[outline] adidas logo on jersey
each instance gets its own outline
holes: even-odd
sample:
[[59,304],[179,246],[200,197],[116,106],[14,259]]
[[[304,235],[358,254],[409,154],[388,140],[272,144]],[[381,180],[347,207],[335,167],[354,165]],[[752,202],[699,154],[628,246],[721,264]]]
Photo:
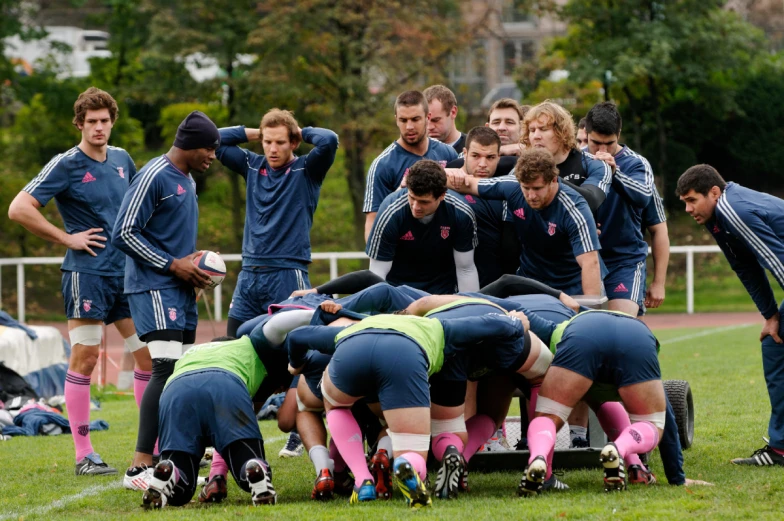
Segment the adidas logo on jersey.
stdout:
[[178,184],[177,191],[177,195],[181,195],[187,192],[182,186]]
[[467,202],[473,204],[477,203],[476,202],[476,201],[471,194],[465,196],[466,203]]
[[415,238],[412,233],[413,232],[409,231],[401,237],[400,236],[400,240],[407,241],[411,241],[415,240]]
[[616,293],[628,292],[628,290],[623,283],[620,283],[614,290],[615,294]]
[[525,220],[525,213],[523,208],[519,208],[515,210],[514,210],[513,214],[517,217],[523,220]]
[[86,183],[96,181],[97,179],[89,172],[87,172],[82,179],[82,183]]

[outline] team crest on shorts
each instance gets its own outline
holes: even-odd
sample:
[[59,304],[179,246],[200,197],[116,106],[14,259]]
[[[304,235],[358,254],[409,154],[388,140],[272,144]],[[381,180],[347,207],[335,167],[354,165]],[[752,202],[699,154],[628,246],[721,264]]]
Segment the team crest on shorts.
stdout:
[[91,308],[92,301],[90,300],[83,300],[83,302],[82,306],[85,312],[89,312]]
[[556,223],[548,222],[548,229],[547,231],[550,236],[552,236],[555,234],[556,230]]
[[168,308],[168,315],[170,320],[172,321],[176,321],[177,317],[177,313],[176,308]]
[[117,167],[118,173],[121,178],[125,178],[124,169],[123,167]]
[[446,240],[449,236],[450,231],[450,227],[448,226],[442,226],[440,227],[441,231],[441,238]]

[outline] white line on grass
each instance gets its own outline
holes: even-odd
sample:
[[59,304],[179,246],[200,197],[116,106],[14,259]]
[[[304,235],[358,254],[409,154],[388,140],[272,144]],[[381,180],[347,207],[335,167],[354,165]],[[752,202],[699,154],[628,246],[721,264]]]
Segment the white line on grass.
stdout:
[[97,495],[105,491],[122,487],[122,481],[114,479],[111,483],[91,486],[76,494],[70,495],[54,501],[50,504],[34,508],[24,511],[9,511],[0,513],[0,520],[25,518],[29,516],[45,514],[51,510],[63,507],[70,503],[78,501],[84,498]]
[[746,324],[742,324],[709,329],[696,333],[694,333],[677,337],[660,342],[660,345],[666,345],[680,342],[714,334],[748,327],[758,325],[754,323],[748,323]]

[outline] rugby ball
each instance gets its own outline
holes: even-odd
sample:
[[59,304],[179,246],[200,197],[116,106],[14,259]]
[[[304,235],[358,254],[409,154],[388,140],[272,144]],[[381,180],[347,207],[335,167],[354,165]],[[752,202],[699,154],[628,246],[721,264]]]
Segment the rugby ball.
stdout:
[[200,252],[193,260],[194,265],[209,275],[211,279],[211,283],[209,287],[213,288],[222,283],[226,275],[226,266],[224,261],[218,253],[206,250]]

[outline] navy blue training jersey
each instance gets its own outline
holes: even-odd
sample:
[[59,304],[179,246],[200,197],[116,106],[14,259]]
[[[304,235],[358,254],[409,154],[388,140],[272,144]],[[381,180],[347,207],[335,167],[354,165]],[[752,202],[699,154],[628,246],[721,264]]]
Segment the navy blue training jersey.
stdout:
[[322,183],[334,160],[338,144],[338,136],[330,130],[308,127],[301,129],[304,143],[314,144],[315,148],[305,156],[295,156],[291,162],[276,170],[271,167],[264,156],[235,146],[247,141],[244,125],[220,129],[221,145],[216,152],[217,159],[230,169],[246,179],[246,213],[243,238],[243,266],[259,266],[306,269],[311,260],[310,232],[318,202]]
[[484,199],[470,194],[462,196],[464,200],[473,211],[476,216],[478,245],[474,253],[474,262],[478,270],[480,287],[484,287],[498,279],[503,274],[502,255],[502,230],[506,208],[505,201]]
[[480,180],[478,184],[479,195],[484,198],[505,200],[523,246],[518,274],[544,283],[556,289],[571,288],[582,283],[581,269],[576,260],[576,256],[601,249],[594,219],[586,202],[576,191],[558,181],[559,191],[549,206],[541,210],[533,210],[526,201],[516,177],[510,175],[496,178]]
[[[31,195],[43,206],[54,198],[68,234],[78,233],[93,228],[103,228],[99,234],[109,239],[113,230],[117,214],[130,182],[136,173],[135,165],[127,152],[121,148],[109,146],[107,150],[107,159],[103,162],[96,161],[76,147],[54,157],[32,181],[22,189]],[[73,271],[105,276],[122,276],[125,268],[125,255],[106,240],[104,248],[92,248],[96,255],[92,256],[87,251],[67,249],[61,269],[65,271]]]
[[651,202],[654,191],[653,172],[647,160],[624,145],[615,156],[616,170],[612,180],[612,187],[605,200],[597,211],[596,220],[602,231],[600,238],[602,249],[602,259],[609,268],[619,265],[631,265],[645,260],[648,248],[642,233],[642,211]]
[[122,202],[111,238],[113,245],[128,255],[125,270],[125,293],[129,294],[177,287],[187,284],[169,271],[172,261],[195,252],[199,218],[195,184],[190,174],[182,172],[164,155],[155,158],[145,165],[134,178]]
[[396,141],[390,145],[372,162],[367,174],[365,195],[364,199],[363,212],[378,212],[381,204],[387,196],[397,190],[410,167],[419,160],[426,159],[437,161],[443,166],[457,158],[457,154],[451,146],[440,142],[432,138],[428,138],[428,149],[423,156],[413,154],[405,149]]
[[453,251],[468,252],[477,246],[476,220],[473,212],[458,193],[448,191],[427,225],[411,214],[406,188],[386,197],[380,208],[366,245],[366,252],[371,259],[382,261],[394,261],[386,280],[396,286],[405,284],[435,294],[450,294],[455,292],[457,283]]
[[647,228],[667,221],[663,205],[663,201],[654,183],[653,190],[653,196],[650,202],[643,210],[642,215],[642,227]]
[[730,181],[726,186],[718,201],[713,218],[705,224],[762,314],[767,319],[771,317],[779,310],[772,289],[765,273],[765,268],[770,271],[784,290],[784,200],[765,193],[754,191]]

